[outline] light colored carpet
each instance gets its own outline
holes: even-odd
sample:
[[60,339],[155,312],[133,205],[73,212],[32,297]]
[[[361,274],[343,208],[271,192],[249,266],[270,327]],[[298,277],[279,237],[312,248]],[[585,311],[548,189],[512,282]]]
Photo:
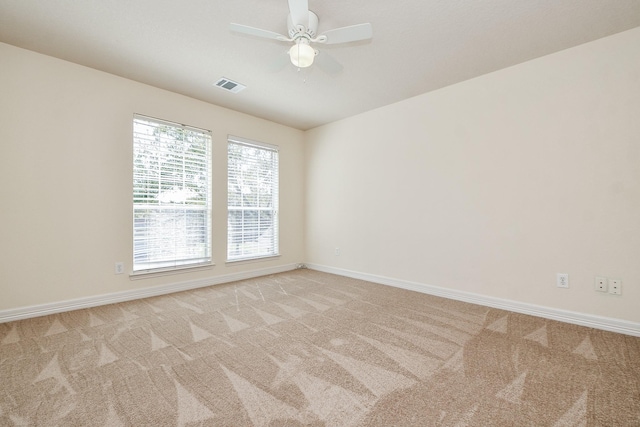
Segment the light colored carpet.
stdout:
[[309,270],[297,271],[137,301],[0,324],[0,425],[75,426],[604,426],[640,426],[640,339],[464,303]]

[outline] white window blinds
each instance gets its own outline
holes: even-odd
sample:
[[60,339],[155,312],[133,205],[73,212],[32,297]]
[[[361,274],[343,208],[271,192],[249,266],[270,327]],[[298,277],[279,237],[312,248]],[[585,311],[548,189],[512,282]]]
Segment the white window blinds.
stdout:
[[133,271],[138,272],[170,269],[211,263],[211,132],[135,114],[133,125],[133,204],[134,211],[133,238],[134,250]]
[[278,151],[277,147],[229,136],[228,142],[228,218],[227,261],[234,261],[279,255],[278,240]]

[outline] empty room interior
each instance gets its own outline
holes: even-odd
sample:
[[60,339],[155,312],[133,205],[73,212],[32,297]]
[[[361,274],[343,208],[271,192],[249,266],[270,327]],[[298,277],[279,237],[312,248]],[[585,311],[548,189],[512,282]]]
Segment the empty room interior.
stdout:
[[0,1],[0,425],[221,426],[640,426],[640,2],[629,0],[350,2],[299,0],[224,2],[220,0],[65,2],[61,0]]

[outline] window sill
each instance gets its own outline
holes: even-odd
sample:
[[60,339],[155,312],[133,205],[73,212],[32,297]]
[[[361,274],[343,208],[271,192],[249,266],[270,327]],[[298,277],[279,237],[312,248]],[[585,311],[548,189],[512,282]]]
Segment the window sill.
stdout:
[[282,255],[278,254],[276,255],[272,255],[255,257],[251,258],[245,258],[234,260],[228,260],[224,263],[227,265],[232,265],[245,264],[259,262],[267,261],[275,259],[277,259]]
[[172,267],[168,268],[161,269],[143,270],[130,273],[129,276],[130,280],[137,280],[172,275],[185,273],[204,270],[211,269],[216,265],[212,263],[208,263],[206,264],[201,264],[189,266]]

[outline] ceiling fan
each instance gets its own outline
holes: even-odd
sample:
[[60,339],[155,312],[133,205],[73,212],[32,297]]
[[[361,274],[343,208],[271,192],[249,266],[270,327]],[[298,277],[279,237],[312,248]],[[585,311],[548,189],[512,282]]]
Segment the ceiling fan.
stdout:
[[[330,56],[315,49],[311,44],[338,44],[370,39],[373,35],[371,23],[365,23],[329,30],[317,36],[317,31],[319,19],[317,15],[308,9],[308,0],[288,0],[289,10],[290,12],[287,19],[288,36],[271,31],[234,23],[230,24],[229,29],[235,32],[285,42],[293,43],[289,50],[287,55],[293,65],[299,68],[305,68],[311,66],[316,58],[318,66],[328,72],[333,73],[339,72],[343,67]],[[286,65],[282,62],[281,66]]]

